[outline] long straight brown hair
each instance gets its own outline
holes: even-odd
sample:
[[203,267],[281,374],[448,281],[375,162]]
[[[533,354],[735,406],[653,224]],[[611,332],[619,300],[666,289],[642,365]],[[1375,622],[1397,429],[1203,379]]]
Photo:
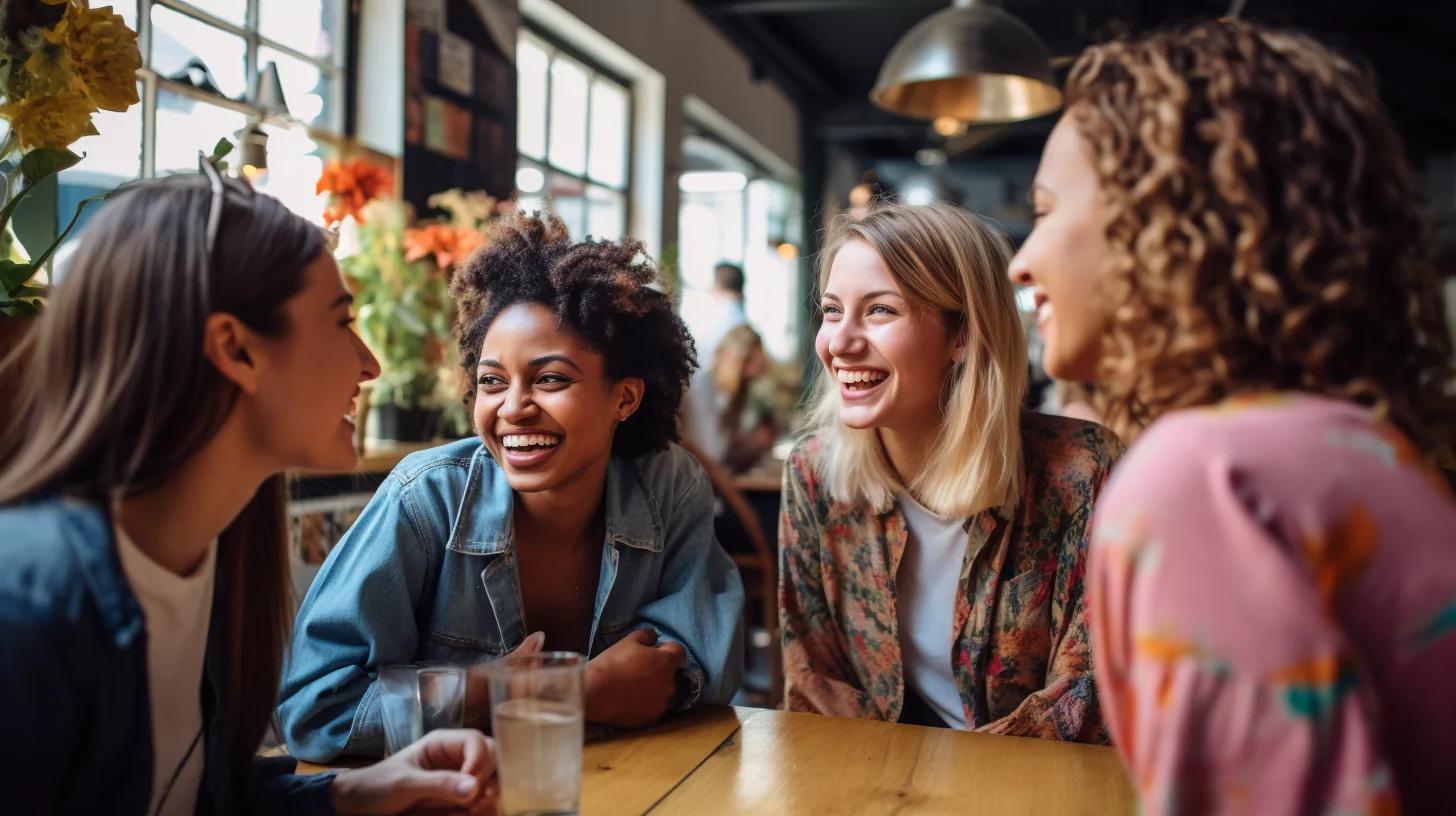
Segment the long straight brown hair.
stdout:
[[[0,431],[0,505],[63,494],[107,506],[113,497],[142,494],[171,477],[217,433],[235,405],[239,392],[203,354],[203,326],[211,313],[230,313],[263,336],[279,337],[289,330],[283,306],[305,286],[304,268],[327,249],[322,232],[275,201],[228,180],[214,251],[207,251],[205,233],[213,191],[203,176],[176,176],[136,183],[114,196],[88,224],[44,314],[0,366],[21,383],[16,412]],[[292,613],[288,560],[285,477],[270,477],[220,537],[216,581],[226,599],[228,763],[238,784],[273,715]]]

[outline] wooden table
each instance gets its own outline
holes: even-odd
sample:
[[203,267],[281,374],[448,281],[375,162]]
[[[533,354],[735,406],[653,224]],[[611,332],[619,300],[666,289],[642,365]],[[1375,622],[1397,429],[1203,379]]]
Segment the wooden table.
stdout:
[[[588,738],[583,757],[582,816],[710,816],[724,814],[1052,814],[1060,816],[1134,813],[1136,799],[1117,757],[1111,748],[747,708],[704,707],[650,729]],[[319,772],[323,767],[300,762],[300,773]]]

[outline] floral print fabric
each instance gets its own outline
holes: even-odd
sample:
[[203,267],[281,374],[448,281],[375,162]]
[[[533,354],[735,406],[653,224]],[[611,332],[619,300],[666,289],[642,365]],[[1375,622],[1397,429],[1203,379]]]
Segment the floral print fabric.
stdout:
[[[1122,448],[1110,431],[1090,423],[1027,412],[1022,421],[1025,480],[1024,497],[1018,505],[986,510],[967,520],[967,549],[959,578],[952,657],[968,728],[998,733],[1095,743],[1107,741],[1094,688],[1089,638],[1082,608],[1090,510]],[[895,609],[895,576],[907,539],[905,520],[897,506],[881,514],[861,505],[836,500],[822,490],[815,465],[822,442],[811,437],[795,449],[786,468],[779,536],[781,551],[781,618],[788,710],[897,721],[904,703],[904,680]]]
[[1119,466],[1096,513],[1088,592],[1098,683],[1112,735],[1140,792],[1143,813],[1349,814],[1456,813],[1456,789],[1448,783],[1456,764],[1456,510],[1448,485],[1419,456],[1406,437],[1353,404],[1301,395],[1267,395],[1167,415],[1153,424]]

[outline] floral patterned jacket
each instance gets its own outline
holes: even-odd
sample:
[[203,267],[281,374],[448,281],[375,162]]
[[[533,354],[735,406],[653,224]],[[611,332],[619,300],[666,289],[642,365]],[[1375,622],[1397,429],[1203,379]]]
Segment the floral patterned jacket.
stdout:
[[[968,728],[995,733],[1105,744],[1108,736],[1097,703],[1083,597],[1089,521],[1095,500],[1123,448],[1111,432],[1092,423],[1025,412],[1022,422],[1026,488],[1019,505],[984,510],[967,520],[968,546],[961,571],[952,655]],[[904,680],[896,617],[895,575],[907,542],[906,522],[897,505],[883,513],[833,499],[822,490],[815,468],[822,442],[813,437],[798,444],[786,468],[780,529],[780,602],[788,710],[897,721],[904,705]]]

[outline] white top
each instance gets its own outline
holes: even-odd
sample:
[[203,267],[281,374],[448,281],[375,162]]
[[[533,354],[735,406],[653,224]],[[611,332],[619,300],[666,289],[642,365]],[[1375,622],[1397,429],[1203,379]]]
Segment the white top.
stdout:
[[896,499],[907,525],[907,542],[896,576],[896,608],[905,680],[950,727],[964,730],[966,725],[964,710],[953,670],[952,657],[956,593],[969,538],[961,520],[938,516],[903,493]]
[[141,551],[119,526],[114,527],[120,564],[144,614],[147,634],[147,664],[154,753],[152,799],[146,813],[154,815],[170,781],[171,789],[160,812],[164,816],[184,816],[195,813],[205,765],[204,739],[196,739],[202,730],[201,686],[213,595],[217,542],[213,540],[199,566],[191,576],[181,577],[158,564]]

